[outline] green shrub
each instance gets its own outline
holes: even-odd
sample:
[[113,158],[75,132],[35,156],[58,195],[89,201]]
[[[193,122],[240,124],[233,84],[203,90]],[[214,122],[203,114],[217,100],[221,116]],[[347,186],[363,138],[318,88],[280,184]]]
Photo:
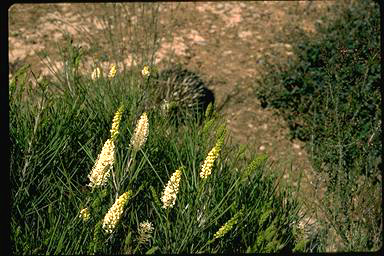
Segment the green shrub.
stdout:
[[[290,63],[282,72],[272,72],[264,77],[257,90],[257,94],[263,105],[279,109],[290,125],[292,137],[310,142],[311,148],[315,157],[314,162],[319,170],[321,164],[326,164],[330,170],[335,164],[345,169],[351,168],[354,164],[353,159],[364,154],[377,164],[372,168],[377,168],[381,150],[379,126],[381,118],[379,85],[380,79],[379,8],[375,3],[357,3],[350,8],[334,24],[319,27],[319,36],[315,39],[311,39],[300,33],[300,40],[295,49],[297,61]],[[370,170],[362,169],[362,173],[370,173]],[[279,69],[275,65],[272,70]]]
[[[297,138],[307,142],[306,147],[316,171],[326,174],[327,180],[327,194],[329,202],[325,206],[330,222],[326,225],[331,225],[342,239],[345,250],[359,250],[379,248],[381,243],[377,238],[381,232],[381,226],[380,193],[381,182],[380,173],[382,165],[380,90],[380,23],[379,4],[368,1],[351,1],[333,22],[326,22],[327,17],[322,17],[323,25],[319,25],[317,34],[313,37],[299,31],[287,40],[294,42],[294,51],[296,58],[285,63],[269,64],[270,72],[257,82],[256,93],[261,102],[262,106],[276,108],[289,124],[292,138]],[[364,203],[372,214],[369,221],[363,221],[364,214],[356,212],[356,207],[352,206],[352,201],[360,200],[363,196],[369,203]],[[357,223],[363,239],[357,239],[356,234],[352,236],[351,223]],[[368,188],[373,190],[372,196],[363,195]],[[356,182],[363,179],[365,182]],[[357,221],[356,214],[360,217]]]

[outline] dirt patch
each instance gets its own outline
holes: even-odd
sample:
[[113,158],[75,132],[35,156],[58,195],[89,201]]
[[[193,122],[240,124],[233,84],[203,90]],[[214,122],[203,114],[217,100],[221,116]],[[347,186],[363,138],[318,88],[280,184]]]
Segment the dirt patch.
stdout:
[[[233,144],[247,144],[254,153],[267,152],[273,162],[277,162],[284,174],[284,181],[297,186],[297,178],[301,172],[303,176],[301,195],[307,200],[319,201],[321,177],[313,173],[307,154],[301,141],[287,139],[288,129],[286,123],[271,110],[261,108],[259,101],[254,96],[255,79],[265,72],[261,57],[271,55],[284,61],[294,57],[291,44],[284,41],[284,36],[291,32],[283,30],[289,24],[292,28],[301,27],[308,33],[315,33],[315,25],[321,14],[327,14],[329,6],[334,5],[336,1],[301,1],[263,2],[254,2],[205,2],[163,3],[160,7],[159,22],[168,35],[161,38],[155,61],[161,67],[165,60],[186,65],[190,69],[198,72],[214,92],[218,108],[225,118],[231,133]],[[62,41],[65,33],[69,33],[79,45],[98,56],[105,54],[113,56],[102,35],[107,25],[105,18],[105,4],[21,4],[11,6],[9,12],[9,58],[10,74],[24,63],[31,63],[33,71],[47,75],[51,72],[38,56],[44,53],[58,69],[61,65],[57,47]],[[128,50],[123,48],[118,54],[125,65],[132,65],[133,59]],[[124,18],[127,26],[139,23],[136,15]],[[87,59],[87,65],[83,68],[90,71],[96,57]],[[315,220],[309,215],[308,222],[313,224]],[[122,35],[119,41],[123,43],[126,38]],[[96,43],[94,38],[101,38]],[[282,34],[281,38],[275,37]]]

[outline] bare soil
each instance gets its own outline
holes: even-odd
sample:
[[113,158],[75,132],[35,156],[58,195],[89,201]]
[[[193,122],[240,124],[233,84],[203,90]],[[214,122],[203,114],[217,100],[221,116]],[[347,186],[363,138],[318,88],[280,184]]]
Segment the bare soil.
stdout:
[[[218,108],[225,118],[232,137],[232,142],[236,144],[246,144],[255,153],[267,153],[272,161],[280,168],[274,168],[283,171],[283,179],[287,184],[297,186],[298,178],[302,173],[300,197],[310,202],[314,201],[319,202],[322,193],[321,180],[312,170],[304,145],[301,141],[289,139],[287,124],[273,110],[263,109],[254,95],[255,80],[266,71],[261,60],[263,56],[274,55],[283,62],[294,57],[291,44],[287,43],[284,38],[291,32],[288,28],[301,27],[309,34],[316,34],[315,25],[321,15],[327,15],[329,8],[338,1],[256,1],[254,2],[202,2],[164,3],[160,5],[159,22],[169,35],[161,38],[156,61],[160,67],[165,60],[176,63],[181,63],[200,74],[214,92]],[[105,5],[99,4],[16,4],[9,9],[9,59],[10,75],[24,63],[29,63],[36,73],[49,74],[49,70],[37,55],[43,51],[49,56],[53,65],[59,68],[62,64],[57,53],[57,45],[62,43],[64,32],[70,33],[78,44],[88,49],[93,49],[91,37],[103,32],[103,17]],[[313,215],[309,214],[301,225],[308,227],[317,222]],[[129,64],[132,59],[127,52],[123,53],[125,62]],[[130,22],[135,22],[134,17],[130,17]],[[107,48],[97,52],[108,52]]]

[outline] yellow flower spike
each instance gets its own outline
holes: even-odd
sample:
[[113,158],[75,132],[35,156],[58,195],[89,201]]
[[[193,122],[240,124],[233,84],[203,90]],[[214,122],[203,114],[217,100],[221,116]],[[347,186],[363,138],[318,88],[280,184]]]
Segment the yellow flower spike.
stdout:
[[102,227],[107,233],[111,233],[115,230],[118,223],[123,213],[125,205],[130,198],[132,194],[132,191],[128,191],[121,195],[115,202],[109,210],[105,216],[103,220]]
[[167,184],[167,185],[164,190],[162,195],[161,200],[163,204],[162,208],[166,208],[173,207],[176,201],[178,190],[179,192],[179,186],[181,179],[181,174],[182,174],[181,170],[176,170],[171,177]]
[[119,108],[116,112],[113,119],[112,126],[111,131],[110,129],[111,135],[111,139],[114,141],[116,138],[119,132],[119,127],[122,115],[124,111],[124,107],[123,105],[119,107]]
[[222,237],[232,229],[234,225],[236,225],[238,220],[242,213],[242,211],[240,211],[237,213],[228,221],[222,226],[220,228],[214,235],[214,239],[217,239]]
[[90,174],[89,174],[88,178],[90,179],[90,183],[87,185],[93,188],[94,187],[99,187],[105,184],[110,174],[110,172],[113,167],[115,146],[113,140],[109,139],[104,143],[104,145],[100,154],[99,154]]
[[94,69],[91,75],[92,80],[96,80],[96,79],[100,78],[101,74],[101,71],[99,67],[98,67]]
[[139,244],[145,244],[149,242],[151,238],[152,233],[154,229],[152,223],[148,221],[146,221],[139,224],[138,232],[139,236],[138,241]]
[[115,64],[111,64],[110,66],[110,70],[108,76],[108,78],[112,78],[115,77],[117,71],[116,66]]
[[147,139],[149,128],[149,124],[147,114],[144,112],[141,116],[136,125],[133,135],[131,139],[130,146],[136,151],[137,151],[143,146]]
[[146,65],[145,64],[141,72],[143,77],[149,77],[150,75],[150,71],[148,66]]
[[211,150],[208,154],[202,165],[201,169],[200,176],[202,179],[206,179],[207,177],[211,175],[211,172],[215,161],[219,155],[221,148],[221,144],[223,144],[219,141]]
[[79,217],[82,218],[84,222],[88,221],[90,217],[89,209],[87,208],[83,208],[80,212]]

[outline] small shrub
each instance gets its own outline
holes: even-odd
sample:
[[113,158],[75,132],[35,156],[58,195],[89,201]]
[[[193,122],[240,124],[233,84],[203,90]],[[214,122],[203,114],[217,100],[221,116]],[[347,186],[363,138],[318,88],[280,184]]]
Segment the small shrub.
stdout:
[[[381,224],[380,195],[381,179],[380,172],[382,165],[380,90],[380,23],[379,4],[369,1],[352,1],[344,11],[333,22],[327,23],[323,18],[323,25],[318,27],[318,34],[312,38],[299,31],[288,40],[297,42],[294,48],[296,59],[287,63],[271,64],[268,68],[272,71],[258,81],[256,93],[263,106],[276,108],[289,124],[292,138],[299,138],[305,142],[315,170],[324,174],[327,179],[327,197],[329,201],[325,206],[329,221],[327,225],[331,225],[343,242],[342,248],[346,250],[378,249],[382,243],[376,238],[382,233]],[[364,203],[374,213],[369,221],[364,220],[363,213],[357,213],[351,203],[363,197],[375,207],[370,207]],[[364,239],[359,239],[352,231],[351,223],[360,223],[353,226],[358,227]],[[364,197],[363,192],[369,187],[373,189],[371,197]],[[362,178],[365,183],[358,183]]]

